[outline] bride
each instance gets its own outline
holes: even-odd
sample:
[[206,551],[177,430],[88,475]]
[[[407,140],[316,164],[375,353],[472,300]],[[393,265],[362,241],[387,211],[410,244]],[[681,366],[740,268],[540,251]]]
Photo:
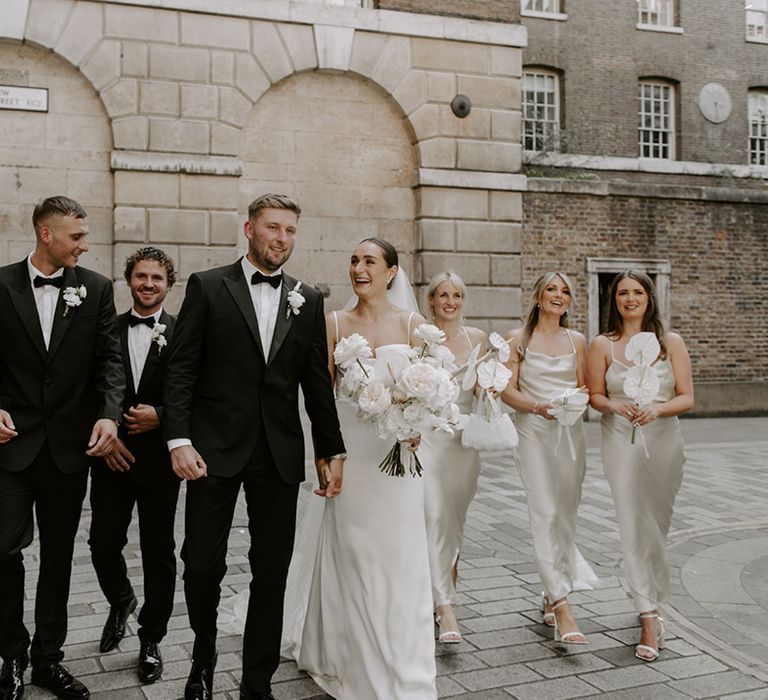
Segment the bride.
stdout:
[[[373,427],[358,420],[356,405],[344,398],[337,398],[337,408],[347,451],[342,490],[334,499],[314,499],[305,505],[305,513],[299,525],[286,594],[282,654],[294,658],[324,691],[338,700],[431,700],[437,699],[431,590],[424,509],[424,488],[422,478],[385,476],[378,468],[393,443],[378,438]],[[332,355],[337,341],[354,333],[364,336],[375,353],[375,363],[422,343],[413,337],[413,330],[425,320],[416,312],[401,307],[417,308],[407,277],[399,270],[397,250],[386,240],[371,238],[361,241],[351,256],[349,274],[357,303],[345,310],[326,315],[330,371],[335,382],[338,378]]]

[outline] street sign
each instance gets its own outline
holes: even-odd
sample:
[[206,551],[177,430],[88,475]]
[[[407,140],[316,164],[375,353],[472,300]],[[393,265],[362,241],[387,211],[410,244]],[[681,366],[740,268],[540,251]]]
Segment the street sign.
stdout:
[[0,85],[0,109],[43,112],[48,112],[48,88],[31,88],[14,86]]

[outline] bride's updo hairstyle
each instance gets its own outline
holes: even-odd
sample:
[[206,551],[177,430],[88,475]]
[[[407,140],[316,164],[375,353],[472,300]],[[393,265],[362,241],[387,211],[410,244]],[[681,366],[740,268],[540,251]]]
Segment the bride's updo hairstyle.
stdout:
[[[384,260],[389,269],[394,266],[399,267],[399,258],[397,250],[392,244],[384,239],[376,237],[370,237],[362,240],[358,245],[369,242],[374,244],[382,250]],[[395,277],[387,283],[387,289],[391,289]]]

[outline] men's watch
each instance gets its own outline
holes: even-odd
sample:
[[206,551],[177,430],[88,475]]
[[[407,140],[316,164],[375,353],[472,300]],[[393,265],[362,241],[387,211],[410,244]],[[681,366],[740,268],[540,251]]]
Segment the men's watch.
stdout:
[[328,461],[335,460],[333,459],[338,459],[343,461],[347,459],[347,455],[344,451],[343,453],[339,453],[328,457]]

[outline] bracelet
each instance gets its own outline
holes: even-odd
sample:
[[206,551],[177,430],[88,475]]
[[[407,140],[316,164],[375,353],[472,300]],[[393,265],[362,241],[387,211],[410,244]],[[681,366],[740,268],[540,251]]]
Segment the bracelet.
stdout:
[[537,411],[538,411],[539,406],[539,402],[537,400],[534,404],[534,407],[532,412],[534,415],[538,415]]

